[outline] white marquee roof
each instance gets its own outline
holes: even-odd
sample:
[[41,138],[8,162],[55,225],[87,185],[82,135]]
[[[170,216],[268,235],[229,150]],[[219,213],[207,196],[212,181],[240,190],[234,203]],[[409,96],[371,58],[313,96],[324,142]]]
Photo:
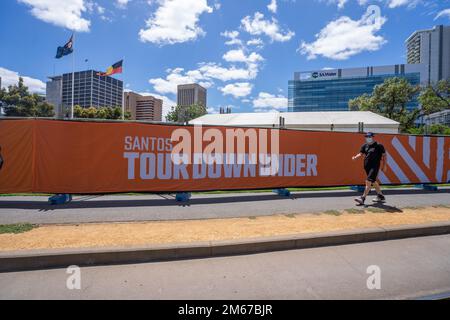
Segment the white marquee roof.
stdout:
[[281,113],[277,112],[261,113],[245,113],[223,114],[209,114],[190,121],[190,124],[217,125],[234,126],[261,126],[265,127],[279,124],[279,118],[284,116],[286,127],[292,126],[329,125],[358,125],[359,122],[363,122],[366,125],[399,126],[399,123],[390,119],[371,112],[361,111],[344,111],[342,112],[293,112]]

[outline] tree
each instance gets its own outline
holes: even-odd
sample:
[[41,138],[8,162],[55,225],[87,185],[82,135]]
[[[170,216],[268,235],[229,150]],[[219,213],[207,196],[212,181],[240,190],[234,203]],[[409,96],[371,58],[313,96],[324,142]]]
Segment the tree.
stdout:
[[409,128],[413,127],[415,122],[420,114],[420,110],[407,111],[407,104],[420,92],[420,87],[411,85],[406,79],[394,77],[385,80],[382,84],[375,86],[371,95],[366,94],[349,101],[349,109],[352,110],[371,111],[394,120],[400,122],[400,128],[402,132],[406,132]]
[[[97,108],[93,107],[87,108],[83,108],[77,104],[74,108],[74,117],[81,119],[103,119],[118,120],[122,119],[122,107],[105,107]],[[125,119],[131,119],[131,114],[127,113],[125,115]]]
[[0,99],[3,103],[6,116],[17,117],[54,117],[54,107],[46,102],[45,99],[37,94],[33,94],[29,93],[28,88],[24,84],[23,78],[20,77],[17,85],[9,86],[8,90],[2,89],[0,92]]
[[450,127],[440,124],[434,124],[430,126],[425,126],[414,128],[410,128],[407,133],[421,135],[425,134],[440,135],[450,135]]
[[188,106],[177,106],[172,108],[172,109],[166,117],[167,121],[172,122],[180,122],[184,123],[204,115],[208,113],[205,106],[194,104],[194,105]]
[[433,113],[442,111],[446,109],[450,109],[450,81],[446,80],[441,80],[435,85],[430,85],[425,88],[421,93],[418,99],[421,105],[422,105],[423,115],[428,115]]
[[352,111],[364,111],[371,110],[374,104],[373,100],[371,96],[367,94],[363,94],[363,95],[349,101],[349,110]]

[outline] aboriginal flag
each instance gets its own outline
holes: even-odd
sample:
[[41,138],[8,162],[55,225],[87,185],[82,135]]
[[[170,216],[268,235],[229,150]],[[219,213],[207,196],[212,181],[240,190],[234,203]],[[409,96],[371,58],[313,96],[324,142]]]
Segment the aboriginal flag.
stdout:
[[102,73],[97,73],[98,76],[109,76],[115,74],[122,73],[123,69],[123,60],[122,60],[118,62],[109,67],[106,72]]

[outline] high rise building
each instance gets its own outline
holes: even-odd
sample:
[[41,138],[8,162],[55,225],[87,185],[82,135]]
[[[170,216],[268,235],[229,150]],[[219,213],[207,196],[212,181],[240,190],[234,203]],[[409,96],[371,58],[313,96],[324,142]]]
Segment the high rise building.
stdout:
[[152,96],[143,96],[139,94],[132,92],[124,92],[124,104],[125,112],[131,112],[131,120],[148,121],[162,121],[162,111],[163,101]]
[[207,90],[203,87],[197,84],[187,84],[178,86],[177,103],[179,106],[190,106],[195,104],[200,105],[207,108]]
[[63,116],[62,99],[62,76],[57,76],[53,77],[49,77],[50,81],[47,82],[46,87],[46,100],[49,104],[53,105],[56,117],[60,118],[61,117]]
[[[74,105],[78,105],[84,108],[93,107],[118,107],[122,106],[123,90],[123,82],[112,77],[108,76],[98,76],[98,71],[91,70],[74,73]],[[63,117],[65,113],[69,110],[72,104],[72,73],[68,73],[61,76],[51,77],[49,82],[47,82],[47,101],[55,106],[56,114],[57,117]]]
[[407,64],[425,64],[427,67],[428,78],[431,83],[435,83],[440,80],[445,79],[450,79],[450,26],[438,25],[431,29],[415,31],[406,41],[407,53]]
[[[407,79],[410,84],[415,85],[426,84],[428,80],[425,65],[420,64],[384,66],[341,69],[309,71],[307,72],[295,72],[293,81],[289,81],[289,101],[288,112],[316,111],[348,111],[348,104],[350,100],[365,94],[371,94],[375,86],[383,83],[386,79],[394,77],[399,77]],[[406,106],[409,110],[417,108],[419,105],[416,98]]]

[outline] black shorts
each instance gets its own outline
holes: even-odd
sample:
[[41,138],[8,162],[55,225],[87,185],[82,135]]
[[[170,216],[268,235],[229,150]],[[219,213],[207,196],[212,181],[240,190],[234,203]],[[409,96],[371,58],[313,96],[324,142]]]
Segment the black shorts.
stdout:
[[380,168],[379,166],[377,167],[365,167],[366,175],[367,173],[367,178],[366,180],[370,182],[374,183],[377,181]]

